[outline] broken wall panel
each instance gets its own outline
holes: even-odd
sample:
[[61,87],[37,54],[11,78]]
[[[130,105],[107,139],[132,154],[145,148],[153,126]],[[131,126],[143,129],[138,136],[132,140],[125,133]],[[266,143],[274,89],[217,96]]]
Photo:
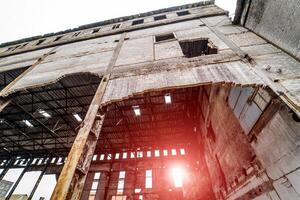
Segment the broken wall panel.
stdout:
[[30,66],[37,62],[39,58],[40,58],[45,54],[51,51],[54,48],[50,48],[46,49],[38,50],[31,52],[20,54],[7,57],[0,58],[0,72],[21,68],[25,67]]
[[210,40],[218,49],[218,50],[222,50],[229,49],[229,47],[219,38],[208,28],[204,26],[202,27],[198,27],[193,29],[187,30],[177,31],[176,34],[178,38],[178,40],[197,39],[202,38],[206,38]]
[[179,70],[172,70],[172,71],[146,75],[129,77],[121,78],[114,79],[109,82],[108,87],[103,98],[102,103],[107,103],[111,101],[127,98],[131,96],[136,93],[140,93],[149,90],[159,89],[163,88],[167,88],[186,87],[196,85],[203,85],[211,83],[231,83],[239,85],[263,85],[263,83],[253,72],[248,66],[241,62],[233,62],[230,64],[225,63],[223,64],[213,65],[209,65],[201,67],[191,69]]

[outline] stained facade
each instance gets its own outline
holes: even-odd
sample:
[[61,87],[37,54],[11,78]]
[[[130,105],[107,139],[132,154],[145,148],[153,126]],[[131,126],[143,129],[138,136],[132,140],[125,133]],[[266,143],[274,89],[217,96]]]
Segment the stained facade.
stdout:
[[[44,197],[54,199],[154,200],[243,199],[276,200],[300,199],[300,159],[299,143],[300,139],[299,108],[299,27],[300,4],[294,1],[289,5],[282,1],[237,1],[236,15],[232,22],[227,12],[216,6],[213,1],[205,1],[101,22],[82,26],[75,29],[2,44],[0,48],[0,73],[1,93],[0,117],[1,145],[0,156],[1,180],[13,182],[10,191],[3,195],[7,199],[15,197],[25,179],[30,177],[33,181],[24,198],[38,199],[37,193],[50,176],[57,182]],[[15,169],[19,176],[14,180],[6,180]],[[38,172],[33,179],[32,172]],[[287,23],[280,23],[284,18]],[[289,29],[290,24],[296,27]]]

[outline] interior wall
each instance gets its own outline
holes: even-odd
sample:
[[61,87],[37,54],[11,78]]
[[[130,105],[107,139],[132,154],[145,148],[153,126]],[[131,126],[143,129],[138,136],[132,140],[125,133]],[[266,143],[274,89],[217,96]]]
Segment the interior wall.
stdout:
[[[202,105],[211,105],[202,108],[202,116],[204,125],[200,131],[204,133],[205,149],[205,156],[213,188],[217,199],[226,199],[233,200],[248,199],[271,200],[289,200],[300,199],[299,171],[300,161],[299,140],[300,142],[300,127],[299,118],[289,110],[285,104],[280,101],[279,106],[274,108],[274,98],[270,92],[264,89],[244,88],[235,87],[231,88],[206,87],[203,93],[202,101]],[[257,124],[264,124],[261,130],[257,133]],[[273,113],[266,118],[267,114],[271,109]]]
[[246,170],[252,166],[255,158],[255,153],[249,143],[240,124],[233,111],[230,107],[227,101],[230,93],[230,87],[225,87],[214,86],[210,87],[205,87],[202,93],[202,117],[205,123],[201,126],[204,126],[203,130],[205,151],[205,156],[215,195],[216,195],[217,199],[223,199],[228,190],[232,184],[238,181],[237,178],[241,175],[246,174]]
[[[188,158],[188,156],[177,156],[173,158],[146,158],[140,162],[133,159],[126,161],[117,161],[112,163],[108,162],[96,163],[92,164],[85,185],[83,194],[81,199],[84,200],[89,199],[90,190],[92,186],[93,179],[95,172],[101,172],[101,176],[98,185],[95,199],[102,199],[109,200],[117,193],[117,189],[119,174],[120,171],[126,171],[125,182],[124,195],[126,195],[126,199],[138,199],[138,194],[143,194],[143,200],[165,199],[167,194],[171,195],[173,190],[182,193],[185,199],[195,200],[204,199],[202,200],[214,199],[212,191],[206,187],[211,184],[207,180],[208,175],[204,169],[202,161],[198,161],[195,159]],[[174,185],[171,173],[173,168],[178,166],[184,169],[184,174],[183,187],[178,189],[174,188]],[[145,171],[152,169],[152,189],[145,189]],[[134,189],[136,188],[140,188],[141,192],[135,194]]]

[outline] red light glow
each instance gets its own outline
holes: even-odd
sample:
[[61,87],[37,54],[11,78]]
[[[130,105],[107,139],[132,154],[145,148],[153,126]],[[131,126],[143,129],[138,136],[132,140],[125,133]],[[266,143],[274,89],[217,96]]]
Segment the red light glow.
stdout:
[[183,183],[184,171],[183,169],[179,167],[176,167],[172,169],[172,177],[174,185],[175,188],[179,188],[183,186]]

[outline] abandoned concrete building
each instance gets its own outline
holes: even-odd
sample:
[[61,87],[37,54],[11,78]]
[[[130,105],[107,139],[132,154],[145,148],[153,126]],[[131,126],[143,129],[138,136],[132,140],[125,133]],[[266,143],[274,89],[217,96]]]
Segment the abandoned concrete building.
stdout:
[[[238,0],[234,20],[229,19],[228,12],[215,5],[212,0],[158,10],[86,25],[71,30],[5,43],[0,46],[0,144],[0,196],[4,199],[12,199],[18,196],[23,199],[132,200],[293,200],[300,199],[300,45],[300,4],[298,0],[285,1],[261,0]],[[19,193],[21,188],[26,188],[27,192]]]

